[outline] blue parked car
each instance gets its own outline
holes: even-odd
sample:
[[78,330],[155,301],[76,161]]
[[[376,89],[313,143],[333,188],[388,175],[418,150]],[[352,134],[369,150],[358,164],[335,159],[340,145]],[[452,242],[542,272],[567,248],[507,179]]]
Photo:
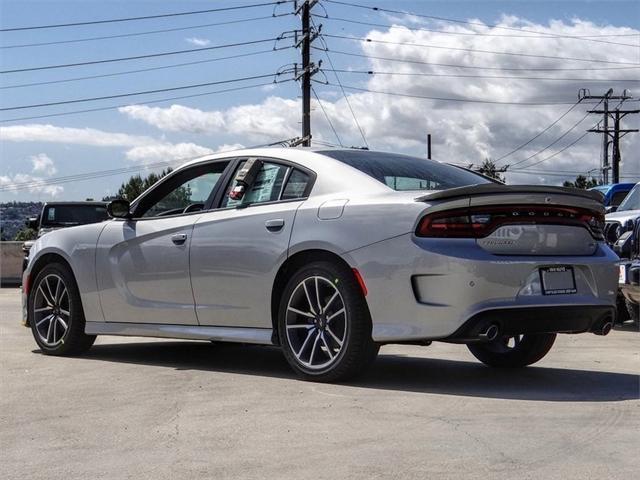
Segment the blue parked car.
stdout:
[[604,196],[604,205],[607,209],[607,212],[615,211],[620,204],[625,198],[628,193],[635,185],[635,183],[618,183],[616,184],[602,185],[589,189],[601,192]]

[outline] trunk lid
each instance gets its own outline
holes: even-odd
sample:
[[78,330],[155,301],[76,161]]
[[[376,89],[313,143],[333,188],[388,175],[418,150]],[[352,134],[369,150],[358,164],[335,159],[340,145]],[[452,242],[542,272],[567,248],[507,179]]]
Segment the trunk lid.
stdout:
[[[426,211],[427,215],[419,225],[417,235],[423,233],[427,236],[445,236],[451,238],[475,238],[478,245],[490,253],[500,255],[540,255],[549,256],[594,255],[599,240],[603,240],[604,208],[601,202],[602,196],[599,192],[583,191],[559,187],[527,186],[508,186],[500,184],[486,184],[457,188],[425,195],[417,199],[432,204]],[[425,220],[432,217],[430,225],[424,226]]]

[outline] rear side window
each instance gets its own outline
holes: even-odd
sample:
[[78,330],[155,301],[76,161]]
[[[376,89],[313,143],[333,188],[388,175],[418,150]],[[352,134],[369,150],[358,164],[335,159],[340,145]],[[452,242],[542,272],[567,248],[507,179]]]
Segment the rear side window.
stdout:
[[310,178],[308,174],[296,169],[294,169],[291,173],[287,181],[281,197],[282,200],[286,200],[300,198],[304,197],[308,186]]
[[402,191],[425,190],[440,190],[478,184],[492,183],[487,178],[463,169],[422,158],[390,153],[352,150],[335,150],[318,152],[355,168],[395,190]]

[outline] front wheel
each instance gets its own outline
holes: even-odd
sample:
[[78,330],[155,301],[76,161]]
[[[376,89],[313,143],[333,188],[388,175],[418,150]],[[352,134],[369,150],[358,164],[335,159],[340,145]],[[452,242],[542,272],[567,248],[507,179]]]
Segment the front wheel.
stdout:
[[97,337],[84,334],[85,321],[79,291],[72,273],[65,265],[58,263],[51,263],[42,269],[35,278],[28,302],[30,324],[34,338],[43,353],[49,355],[71,355],[83,353],[91,347]]
[[364,296],[351,270],[346,267],[326,261],[317,261],[299,269],[289,280],[281,299],[278,321],[278,331],[285,357],[293,369],[305,379],[323,382],[344,380],[362,372],[376,357],[379,347],[371,338],[371,320]]
[[528,334],[512,336],[504,336],[487,343],[471,343],[467,345],[468,348],[473,355],[484,364],[494,367],[505,368],[521,368],[535,363],[543,358],[550,350],[553,345],[557,334],[547,333],[541,334]]

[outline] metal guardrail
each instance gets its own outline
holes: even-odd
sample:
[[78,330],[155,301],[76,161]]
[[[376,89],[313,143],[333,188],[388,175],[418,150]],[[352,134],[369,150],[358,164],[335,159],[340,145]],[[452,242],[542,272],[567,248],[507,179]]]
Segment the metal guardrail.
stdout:
[[9,241],[0,242],[0,282],[3,286],[8,285],[20,285],[22,274],[22,265],[24,254],[22,250],[23,242]]

